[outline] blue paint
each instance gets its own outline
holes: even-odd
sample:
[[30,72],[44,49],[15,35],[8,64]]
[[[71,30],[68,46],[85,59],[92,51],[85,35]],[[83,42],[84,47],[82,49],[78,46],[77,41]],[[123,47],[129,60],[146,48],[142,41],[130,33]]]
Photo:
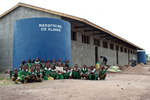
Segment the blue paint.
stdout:
[[[57,58],[61,58],[62,62],[65,62],[66,59],[69,59],[71,66],[71,27],[69,22],[63,20],[50,18],[29,18],[25,19],[17,20],[14,24],[14,31],[13,50],[13,68],[19,68],[19,64],[20,65],[22,60],[28,61],[26,60],[29,59],[33,59],[35,60],[37,56],[40,59],[44,59],[45,61],[49,58],[50,60],[55,59],[56,62],[59,59]],[[41,31],[41,27],[39,27],[39,24],[49,24],[57,25],[57,27],[46,27],[47,29],[50,28],[61,29],[61,32],[57,31]]]
[[146,52],[144,51],[139,50],[137,53],[138,53],[138,62],[141,63],[147,64],[146,63]]

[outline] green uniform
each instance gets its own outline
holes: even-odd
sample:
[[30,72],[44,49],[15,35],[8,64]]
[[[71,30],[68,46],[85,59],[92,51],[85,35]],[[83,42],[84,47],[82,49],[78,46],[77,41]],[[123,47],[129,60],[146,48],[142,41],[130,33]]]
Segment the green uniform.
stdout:
[[35,64],[41,64],[41,62],[40,61],[36,62],[38,61],[35,61]]
[[25,80],[25,78],[28,74],[28,72],[26,71],[22,71],[24,70],[20,71],[18,77],[19,77],[22,82],[23,80],[23,76]]
[[35,71],[35,75],[38,77],[40,77],[41,74],[43,77],[43,72],[41,71]]
[[64,79],[68,79],[70,75],[70,71],[68,70],[69,71],[64,70],[63,73],[64,71]]
[[18,72],[16,73],[12,72],[12,77],[11,78],[14,82],[16,80],[18,76]]
[[30,81],[35,81],[35,72],[33,72],[29,71],[28,73],[29,79],[28,81],[32,82]]
[[51,63],[52,67],[53,65],[56,66],[56,63]]
[[54,78],[55,80],[56,78],[56,69],[51,69],[50,72],[50,76]]
[[36,63],[31,63],[31,68],[34,64]]
[[105,72],[106,74],[106,70],[103,70],[103,72],[100,68],[100,73],[102,76]]
[[89,79],[92,80],[97,80],[98,79],[98,75],[96,73],[96,69],[94,69],[90,71],[89,75]]
[[64,77],[62,73],[63,71],[63,67],[56,67],[56,73],[57,71],[56,79],[64,79]]
[[[78,67],[78,71],[72,71],[72,75],[73,79],[81,79],[80,74],[80,69]],[[73,70],[75,69],[74,67]]]
[[88,74],[88,68],[81,68],[81,74]]
[[31,69],[32,64],[31,66],[31,63],[27,63],[29,69],[30,67]]
[[45,67],[45,63],[41,63],[42,67],[43,70]]
[[68,64],[70,63],[66,63],[65,66],[69,68],[70,65]]
[[44,80],[48,80],[48,78],[50,75],[51,68],[48,68],[47,70],[47,66],[44,70],[45,75],[43,76]]

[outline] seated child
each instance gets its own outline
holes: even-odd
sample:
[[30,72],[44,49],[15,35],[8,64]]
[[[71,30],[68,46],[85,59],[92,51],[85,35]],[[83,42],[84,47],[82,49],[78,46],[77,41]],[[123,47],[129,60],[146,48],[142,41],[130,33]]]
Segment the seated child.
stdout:
[[70,60],[66,59],[65,64],[65,66],[69,68],[70,64],[69,66],[69,61]]
[[24,70],[23,69],[23,65],[21,63],[19,70],[20,71]]
[[54,65],[52,65],[52,67],[50,71],[50,76],[54,78],[55,80],[56,78],[56,70]]
[[70,74],[70,69],[69,71],[67,66],[63,72],[64,72],[64,79],[69,79],[70,77],[69,78]]
[[51,65],[57,66],[56,65],[55,60],[53,58]]
[[35,81],[38,82],[42,82],[42,79],[43,73],[44,72],[40,71],[40,67],[38,66],[36,67],[35,76]]
[[16,82],[16,84],[18,80],[19,81],[23,83],[27,83],[26,82],[28,79],[28,72],[26,70],[26,66],[23,66],[23,70],[19,72],[19,74]]
[[14,71],[12,73],[12,78],[11,76],[12,81],[16,81],[18,76],[18,73],[17,68],[14,68]]
[[88,68],[86,68],[86,65],[83,65],[83,68],[81,68],[81,75],[80,73],[81,78],[85,78],[87,81],[88,77]]
[[[66,66],[65,67],[65,63],[62,63],[63,70],[65,70]],[[69,68],[68,67],[68,69],[69,69]]]
[[49,64],[48,63],[44,69],[44,78],[43,76],[44,80],[48,80],[49,76],[50,78],[50,73],[51,69],[50,66],[52,65]]
[[41,60],[41,66],[43,70],[45,67],[44,59]]
[[79,69],[77,64],[76,63],[72,71],[72,78],[75,79],[81,79],[80,74],[80,69]]
[[56,74],[56,79],[64,79],[63,72],[63,66],[62,68],[61,63],[59,63],[57,67],[56,65],[56,70],[57,76]]
[[92,80],[98,80],[98,75],[96,73],[96,69],[94,69],[94,66],[91,66],[90,68],[89,79]]
[[36,58],[35,64],[41,64],[41,61],[40,63],[39,58]]
[[99,72],[99,76],[100,80],[105,80],[106,76],[106,72],[108,71],[104,70],[104,66],[102,66]]
[[32,68],[31,66],[30,71],[28,71],[28,78],[29,76],[28,82],[34,82],[35,80],[35,74],[33,66]]

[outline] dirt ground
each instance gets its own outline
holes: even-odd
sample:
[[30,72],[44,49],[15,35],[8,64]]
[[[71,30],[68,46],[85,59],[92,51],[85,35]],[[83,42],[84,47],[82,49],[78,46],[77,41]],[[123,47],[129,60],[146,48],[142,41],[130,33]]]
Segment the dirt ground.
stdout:
[[125,69],[122,73],[108,73],[106,80],[104,81],[96,80],[98,81],[82,80],[75,80],[71,79],[65,80],[52,80],[44,81],[40,83],[16,84],[9,82],[12,84],[7,84],[8,80],[4,80],[0,81],[0,100],[31,100],[81,100],[130,100],[150,100],[150,70],[149,72],[150,65],[143,66],[139,65],[138,66],[139,68],[134,68],[130,67]]

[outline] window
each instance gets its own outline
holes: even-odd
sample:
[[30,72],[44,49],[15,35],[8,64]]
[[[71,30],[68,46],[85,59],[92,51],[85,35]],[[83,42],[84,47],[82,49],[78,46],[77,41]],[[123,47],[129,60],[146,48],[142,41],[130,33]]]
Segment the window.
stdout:
[[116,46],[116,50],[119,51],[119,46]]
[[120,51],[123,52],[123,47],[120,47]]
[[128,53],[130,53],[130,49],[128,49]]
[[114,50],[114,44],[110,44],[110,49]]
[[124,47],[124,52],[127,53],[127,49],[125,48]]
[[131,49],[131,53],[132,55],[132,51]]
[[82,35],[82,43],[85,43],[90,44],[90,36]]
[[104,48],[108,48],[108,43],[103,41],[103,46]]
[[94,45],[99,46],[100,46],[100,40],[94,38]]
[[72,31],[71,32],[71,40],[77,41],[77,33]]

